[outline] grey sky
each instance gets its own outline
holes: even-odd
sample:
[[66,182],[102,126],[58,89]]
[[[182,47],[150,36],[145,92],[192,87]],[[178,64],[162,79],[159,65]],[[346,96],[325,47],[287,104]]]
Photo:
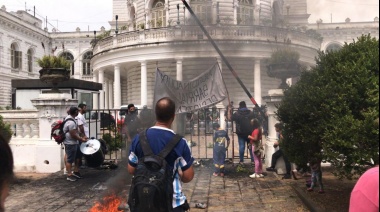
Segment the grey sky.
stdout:
[[[47,16],[49,24],[48,25],[49,30],[58,25],[58,31],[75,31],[76,27],[80,27],[82,31],[91,30],[89,31],[99,30],[102,25],[107,29],[110,28],[108,21],[112,20],[112,0],[27,0],[0,0],[0,5],[5,5],[8,11],[24,10],[26,1],[26,9],[31,10],[30,13],[33,14],[33,6],[36,6],[36,16],[41,19],[43,19]],[[343,22],[348,16],[352,22],[365,21],[372,21],[376,16],[379,17],[379,0],[308,0],[308,13],[310,14],[309,23],[315,23],[317,19],[321,18],[324,23],[330,23],[331,15],[332,13],[332,22]]]

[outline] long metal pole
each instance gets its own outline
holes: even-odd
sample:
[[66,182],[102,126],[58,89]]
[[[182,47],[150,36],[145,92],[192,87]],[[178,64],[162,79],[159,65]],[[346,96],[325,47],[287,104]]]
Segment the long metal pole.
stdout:
[[214,41],[206,30],[193,11],[186,1],[187,0],[182,0],[183,3],[189,11],[192,16],[200,27],[201,29],[204,33],[213,46],[229,69],[232,73],[235,78],[248,96],[251,101],[263,115],[264,115],[259,106],[253,97],[240,79],[237,74],[233,69],[232,67],[220,50]]

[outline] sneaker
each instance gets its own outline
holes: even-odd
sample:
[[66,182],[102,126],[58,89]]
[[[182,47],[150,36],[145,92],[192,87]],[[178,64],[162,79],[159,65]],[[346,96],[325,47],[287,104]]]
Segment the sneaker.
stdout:
[[263,174],[259,174],[260,178],[263,178],[265,176]]
[[73,182],[77,181],[77,178],[72,175],[68,175],[70,176],[67,176],[67,181],[69,181]]
[[298,177],[297,179],[296,175],[294,171],[291,171],[292,175],[294,179],[294,180],[298,180]]
[[223,177],[224,177],[224,173],[220,173],[220,176]]
[[321,194],[325,193],[324,190],[319,190],[318,193]]
[[218,176],[219,174],[215,172],[214,171],[213,176]]
[[72,175],[73,176],[79,179],[82,179],[83,178],[79,172],[73,172]]
[[268,171],[275,172],[276,171],[275,168],[269,167],[265,169]]
[[251,175],[248,176],[251,178],[260,178],[260,175],[255,173]]
[[291,175],[290,174],[286,174],[281,178],[284,179],[291,179]]
[[313,192],[313,188],[308,188],[307,191],[311,192],[312,190]]

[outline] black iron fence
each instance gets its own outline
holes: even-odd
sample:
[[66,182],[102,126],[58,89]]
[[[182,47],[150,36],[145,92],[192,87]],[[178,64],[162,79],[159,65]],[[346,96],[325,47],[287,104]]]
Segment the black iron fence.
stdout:
[[[192,153],[193,157],[197,159],[209,159],[213,158],[213,149],[214,145],[213,138],[213,124],[218,123],[222,128],[226,130],[230,139],[230,145],[226,153],[226,158],[231,159],[236,159],[239,157],[238,150],[239,152],[238,139],[235,130],[234,123],[226,120],[225,110],[218,108],[205,108],[198,111],[181,115],[177,115],[173,127],[176,132],[184,136],[187,141]],[[85,114],[89,127],[89,136],[98,140],[103,140],[107,147],[107,153],[104,160],[121,160],[127,158],[130,144],[127,134],[129,126],[126,123],[127,111],[123,111],[112,109],[105,109],[101,110],[95,110],[89,111]],[[136,113],[141,122],[140,130],[154,125],[155,119],[154,112],[149,109],[138,109]],[[250,158],[246,147],[244,158]]]

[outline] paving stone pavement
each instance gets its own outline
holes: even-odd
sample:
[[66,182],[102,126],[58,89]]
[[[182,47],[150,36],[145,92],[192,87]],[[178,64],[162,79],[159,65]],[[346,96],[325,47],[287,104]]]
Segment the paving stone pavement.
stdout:
[[[205,211],[232,212],[237,211],[241,212],[250,211],[309,211],[304,205],[290,185],[289,180],[283,180],[274,173],[269,173],[264,178],[252,179],[248,177],[249,173],[234,173],[234,168],[233,164],[226,164],[227,171],[225,177],[216,177],[212,175],[212,164],[210,163],[195,167],[195,177],[191,182],[183,185],[183,189],[190,202],[191,211]],[[75,212],[88,211],[93,206],[95,202],[105,195],[105,192],[114,191],[126,201],[131,176],[125,173],[125,166],[120,166],[116,169],[95,169],[89,168],[81,170],[82,175],[86,178],[73,182],[67,181],[62,171],[47,176],[41,179],[35,180],[18,179],[12,184],[10,195],[6,200],[5,209],[9,212],[22,212],[47,211],[62,212],[77,211]],[[207,204],[207,209],[199,209],[194,207],[196,203],[203,203]]]

